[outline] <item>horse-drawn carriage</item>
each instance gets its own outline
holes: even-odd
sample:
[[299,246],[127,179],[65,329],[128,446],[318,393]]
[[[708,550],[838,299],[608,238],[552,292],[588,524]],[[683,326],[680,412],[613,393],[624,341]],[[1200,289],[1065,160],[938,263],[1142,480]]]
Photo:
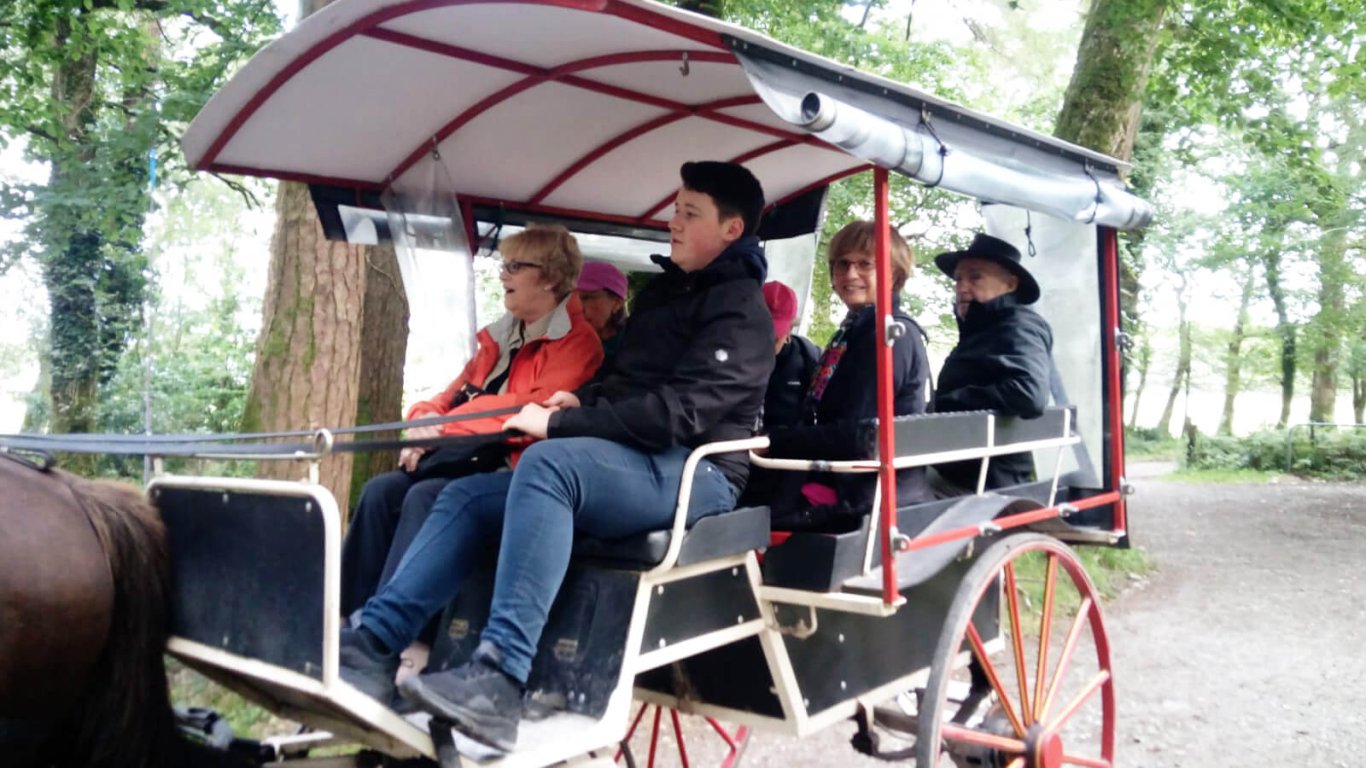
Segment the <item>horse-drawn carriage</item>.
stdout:
[[[860,750],[932,764],[1023,766],[1112,765],[1115,739],[1114,681],[1097,592],[1067,542],[1114,546],[1125,542],[1116,230],[1146,224],[1150,209],[1123,189],[1116,161],[783,45],[753,32],[644,0],[338,0],[262,51],[205,107],[184,138],[185,153],[198,169],[307,182],[328,236],[469,258],[491,228],[552,220],[590,237],[619,263],[667,238],[665,218],[682,161],[704,158],[742,162],[760,179],[770,201],[760,232],[776,271],[809,273],[829,183],[860,172],[873,175],[879,297],[879,428],[862,461],[802,461],[766,457],[764,437],[700,446],[689,463],[718,452],[750,451],[751,463],[779,470],[877,473],[879,496],[856,530],[773,532],[768,508],[743,508],[687,524],[687,473],[671,528],[621,540],[580,538],[528,682],[532,711],[516,751],[498,756],[362,695],[338,677],[341,519],[330,491],[315,483],[158,475],[146,490],[166,522],[171,556],[171,653],[215,680],[316,731],[276,746],[281,759],[324,739],[357,742],[387,757],[536,766],[631,757],[623,742],[655,706],[650,762],[665,711],[683,748],[678,713],[700,716],[723,737],[729,764],[752,731],[800,736],[855,718]],[[1029,265],[1044,290],[1038,309],[1055,328],[1053,405],[1038,419],[1011,420],[984,411],[894,418],[890,390],[890,342],[907,329],[892,320],[887,235],[889,171],[978,200],[985,230],[1037,256]],[[220,455],[316,463],[333,452],[367,447],[344,429],[295,434],[295,442],[228,445],[214,438],[98,439],[86,448],[166,455]],[[894,470],[956,460],[982,462],[977,494],[899,508]],[[468,588],[445,610],[430,663],[439,668],[461,663],[473,652],[487,616],[491,580]],[[990,458],[1024,451],[1035,452],[1036,482],[984,492]],[[50,448],[45,438],[9,436],[11,448]],[[914,746],[898,753],[879,736],[889,734]],[[351,756],[315,761],[351,765]]]

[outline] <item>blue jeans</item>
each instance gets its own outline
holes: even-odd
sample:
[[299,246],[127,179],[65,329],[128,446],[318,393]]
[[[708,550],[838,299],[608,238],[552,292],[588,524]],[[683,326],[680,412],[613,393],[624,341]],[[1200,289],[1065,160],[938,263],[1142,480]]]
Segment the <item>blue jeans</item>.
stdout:
[[[502,534],[490,618],[481,638],[493,642],[503,654],[503,671],[525,683],[547,616],[567,570],[576,531],[593,538],[614,539],[668,527],[672,522],[684,463],[690,451],[682,446],[652,455],[600,438],[562,438],[538,442],[524,453],[515,471],[471,476],[453,481],[440,493],[430,515],[389,582],[364,607],[361,622],[392,650],[402,650],[414,640],[425,622],[456,596],[480,553]],[[688,514],[689,522],[732,509],[737,495],[722,471],[704,459],[695,472]]]

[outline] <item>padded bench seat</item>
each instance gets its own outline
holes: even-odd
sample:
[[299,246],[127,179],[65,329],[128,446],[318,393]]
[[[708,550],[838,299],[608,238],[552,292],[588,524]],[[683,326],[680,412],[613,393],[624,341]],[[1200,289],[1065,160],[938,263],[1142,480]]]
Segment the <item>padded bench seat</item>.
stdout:
[[[705,561],[768,546],[770,523],[769,507],[742,508],[698,520],[686,532],[677,561],[680,566]],[[613,540],[596,539],[580,535],[575,536],[573,557],[595,560],[611,567],[633,570],[647,569],[659,564],[665,558],[673,531],[666,529]]]

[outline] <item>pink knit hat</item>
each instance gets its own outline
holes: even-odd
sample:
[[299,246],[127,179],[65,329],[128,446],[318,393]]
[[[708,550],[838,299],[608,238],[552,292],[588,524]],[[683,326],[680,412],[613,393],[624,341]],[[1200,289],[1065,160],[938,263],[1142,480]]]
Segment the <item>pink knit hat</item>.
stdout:
[[780,282],[772,281],[763,285],[762,290],[765,302],[772,316],[774,327],[775,339],[780,339],[789,334],[797,314],[798,305],[795,293],[791,288]]
[[578,291],[590,291],[605,290],[623,299],[627,299],[628,285],[626,274],[610,264],[599,262],[585,262],[582,267],[577,286]]

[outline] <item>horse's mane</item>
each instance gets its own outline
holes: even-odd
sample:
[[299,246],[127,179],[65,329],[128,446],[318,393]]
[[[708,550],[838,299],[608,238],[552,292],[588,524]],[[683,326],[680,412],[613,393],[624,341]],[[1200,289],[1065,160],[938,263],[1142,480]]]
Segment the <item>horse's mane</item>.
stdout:
[[51,764],[65,768],[151,768],[162,764],[176,749],[176,727],[170,703],[163,656],[167,633],[168,559],[164,529],[159,514],[134,487],[108,481],[91,481],[62,472],[55,472],[83,507],[108,560],[115,592],[108,641],[92,672],[84,697],[58,733],[62,734]]

